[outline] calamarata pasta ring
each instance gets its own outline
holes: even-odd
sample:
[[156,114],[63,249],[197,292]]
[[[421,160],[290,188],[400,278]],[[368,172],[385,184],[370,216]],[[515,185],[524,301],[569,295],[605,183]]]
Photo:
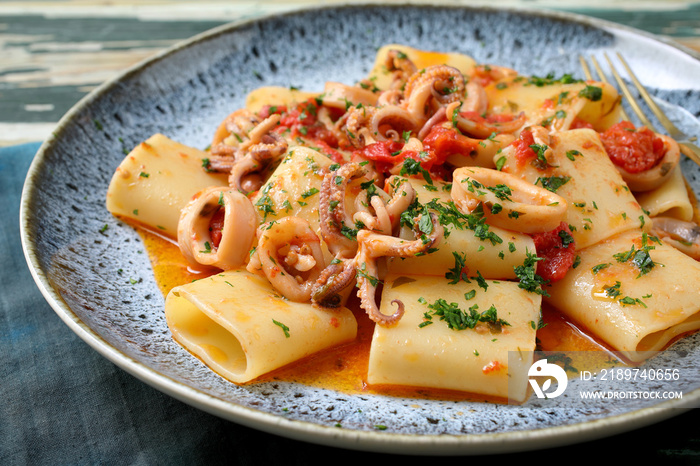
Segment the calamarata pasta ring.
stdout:
[[493,169],[477,167],[463,167],[454,171],[451,196],[457,207],[465,213],[472,213],[480,204],[489,223],[502,228],[529,234],[550,231],[557,227],[564,218],[567,208],[567,201],[557,194],[534,185],[513,175]]

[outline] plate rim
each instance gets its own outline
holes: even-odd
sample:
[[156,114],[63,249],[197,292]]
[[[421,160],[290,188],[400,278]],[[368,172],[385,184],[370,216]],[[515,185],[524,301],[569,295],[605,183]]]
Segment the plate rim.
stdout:
[[120,82],[180,51],[247,26],[306,12],[336,10],[366,6],[385,8],[418,7],[522,14],[576,23],[607,31],[627,32],[672,47],[699,61],[700,53],[682,45],[669,38],[610,21],[570,12],[519,6],[494,6],[419,1],[389,2],[358,1],[338,4],[299,7],[234,21],[209,29],[178,42],[116,74],[83,97],[63,115],[48,138],[42,142],[29,167],[21,193],[19,215],[20,239],[24,256],[33,280],[49,305],[64,323],[80,338],[102,356],[141,381],[178,400],[208,413],[248,427],[289,438],[328,446],[375,452],[422,455],[470,455],[521,452],[579,443],[640,428],[675,416],[700,405],[700,388],[681,399],[667,401],[654,406],[594,420],[531,430],[512,431],[489,434],[413,434],[356,430],[316,424],[308,421],[288,419],[278,414],[261,411],[218,398],[172,378],[130,357],[105,340],[76,314],[51,285],[40,263],[32,241],[31,213],[28,208],[37,193],[35,181],[41,168],[47,161],[49,152],[76,115],[106,94]]

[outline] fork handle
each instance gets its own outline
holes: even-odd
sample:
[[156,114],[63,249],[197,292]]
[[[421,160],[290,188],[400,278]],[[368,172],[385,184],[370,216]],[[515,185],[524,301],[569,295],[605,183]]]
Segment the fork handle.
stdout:
[[690,142],[683,141],[685,142],[678,142],[682,153],[684,154],[692,160],[697,164],[700,165],[700,148],[696,145]]

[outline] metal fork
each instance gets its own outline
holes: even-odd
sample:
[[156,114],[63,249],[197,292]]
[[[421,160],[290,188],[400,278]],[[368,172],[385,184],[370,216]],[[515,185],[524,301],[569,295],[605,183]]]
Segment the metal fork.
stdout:
[[[668,119],[664,113],[654,101],[645,88],[638,79],[620,53],[617,53],[617,57],[631,80],[634,84],[637,90],[661,124],[666,130],[669,136],[678,142],[682,153],[699,165],[700,165],[700,148],[695,144]],[[655,132],[659,132],[654,126],[631,93],[628,87],[618,72],[607,54],[603,54],[619,87],[631,107],[643,125]],[[590,58],[601,82],[608,82],[604,73],[595,57],[591,56]],[[579,60],[583,69],[587,79],[592,80],[593,78],[590,69],[584,57],[579,55]],[[627,120],[630,120],[627,114],[622,108],[622,117]]]

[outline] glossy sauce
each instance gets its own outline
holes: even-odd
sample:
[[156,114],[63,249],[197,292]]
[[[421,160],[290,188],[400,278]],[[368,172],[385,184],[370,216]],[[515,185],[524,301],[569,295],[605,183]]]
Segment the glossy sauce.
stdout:
[[[349,394],[370,394],[374,393],[409,398],[431,398],[456,401],[460,400],[504,402],[493,398],[455,391],[413,387],[383,386],[371,386],[366,383],[370,348],[374,325],[360,308],[354,292],[347,307],[352,308],[358,324],[358,333],[355,341],[326,350],[266,374],[247,384],[274,381],[296,382],[304,385],[335,390]],[[614,358],[608,348],[588,335],[553,308],[543,304],[543,327],[536,332],[539,345],[543,351],[595,352],[601,356],[594,361],[585,362],[585,370],[591,370],[609,363]],[[193,269],[183,258],[176,243],[171,239],[149,230],[137,227],[151,261],[155,279],[164,296],[174,287],[205,277],[218,271],[211,269]],[[574,364],[579,371],[583,368],[578,361]]]

